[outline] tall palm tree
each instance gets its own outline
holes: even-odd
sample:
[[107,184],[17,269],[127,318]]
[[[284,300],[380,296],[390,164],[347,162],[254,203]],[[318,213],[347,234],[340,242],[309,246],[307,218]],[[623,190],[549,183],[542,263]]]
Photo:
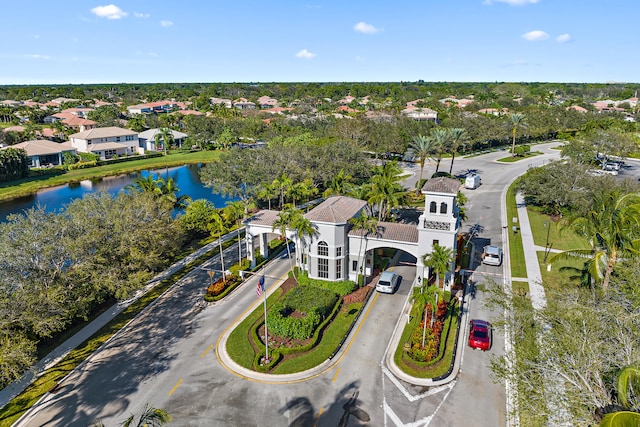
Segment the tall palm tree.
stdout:
[[525,126],[526,115],[522,113],[512,113],[507,116],[512,127],[512,138],[513,136],[512,144],[512,148],[511,153],[513,158],[515,155],[515,146],[516,140],[517,130],[519,126]]
[[454,258],[454,252],[452,248],[435,244],[433,247],[432,252],[424,255],[423,257],[424,265],[428,267],[436,273],[436,281],[437,287],[440,287],[440,275],[449,271]]
[[[353,229],[361,232],[362,237],[360,240],[360,245],[358,253],[358,257],[356,269],[357,275],[361,274],[362,264],[363,259],[364,261],[364,255],[362,251],[362,243],[364,239],[366,241],[368,235],[371,234],[377,233],[378,227],[378,222],[376,218],[365,214],[361,214],[360,216],[351,218],[348,222],[351,224]],[[365,254],[366,252],[366,243],[365,245]]]
[[296,201],[303,200],[307,200],[311,197],[318,193],[318,189],[314,186],[313,187],[313,182],[309,177],[301,182],[296,183],[291,185],[285,193],[291,198],[293,206],[295,207]]
[[613,271],[617,262],[624,258],[636,258],[640,253],[640,194],[634,193],[622,195],[615,191],[605,193],[595,197],[593,208],[586,215],[570,217],[564,222],[564,227],[569,227],[588,240],[591,248],[583,248],[573,249],[556,254],[548,259],[550,264],[570,258],[587,258],[585,267],[593,281],[597,284],[601,284],[604,291],[606,291]]
[[400,183],[402,179],[402,170],[395,161],[376,167],[374,174],[370,179],[371,186],[367,201],[373,205],[377,206],[378,215],[378,220],[382,221],[386,219],[390,213],[391,209],[400,206],[404,203],[406,192]]
[[174,208],[184,209],[188,205],[191,200],[191,197],[187,195],[182,195],[178,196],[180,189],[177,185],[176,181],[172,178],[163,179],[160,177],[155,181],[158,189],[159,197],[170,200],[173,204]]
[[416,183],[416,194],[420,193],[420,186],[422,182],[424,167],[426,162],[434,151],[435,143],[434,139],[428,136],[418,135],[413,138],[409,145],[409,149],[416,155],[419,156],[420,172],[418,181]]
[[217,234],[217,238],[219,243],[219,249],[221,261],[221,268],[223,280],[227,279],[226,278],[225,266],[223,254],[222,237],[227,230],[222,216],[219,210],[213,214],[212,218],[212,222],[209,224],[210,230],[214,235]]
[[245,218],[246,212],[245,204],[241,201],[234,201],[232,202],[228,202],[223,209],[223,216],[227,221],[236,223],[237,229],[239,261],[241,265],[242,262],[242,252],[241,247],[240,228],[241,221]]
[[431,137],[434,142],[434,153],[436,161],[436,168],[435,173],[439,172],[439,167],[442,159],[442,155],[449,149],[451,142],[451,135],[448,129],[442,128],[434,128],[431,132]]
[[452,174],[453,167],[455,158],[458,151],[466,146],[468,139],[467,131],[463,128],[452,128],[448,130],[450,134],[451,148],[451,152],[452,156],[450,166],[449,174]]
[[279,194],[280,200],[280,207],[283,208],[284,206],[284,199],[285,195],[289,190],[289,188],[293,185],[293,181],[287,176],[285,172],[284,172],[274,180],[272,184],[277,190]]
[[[437,307],[435,307],[438,300],[442,298],[442,295],[439,289],[435,286],[426,286],[417,286],[413,288],[413,293],[411,296],[411,301],[415,307],[423,307],[422,314],[424,321],[422,343],[422,347],[425,347],[426,330],[427,308],[430,303],[434,312]],[[431,328],[433,328],[434,317],[432,314],[431,324]]]
[[289,245],[289,240],[287,234],[287,229],[291,229],[296,219],[296,216],[300,210],[295,208],[291,205],[287,203],[279,213],[276,219],[272,225],[272,231],[278,230],[282,236],[284,236],[288,256],[290,265],[294,279],[295,279],[297,283],[297,276],[296,278],[292,262],[291,253]]
[[174,138],[173,131],[166,127],[158,128],[158,132],[155,134],[154,139],[156,146],[162,141],[163,149],[165,156],[167,153],[167,146],[173,142]]
[[307,237],[311,238],[319,233],[316,225],[312,223],[309,219],[304,217],[304,216],[301,210],[295,210],[292,216],[291,225],[295,232],[298,243],[298,250],[302,251],[300,256],[299,263],[302,269],[305,270],[304,265],[306,257],[305,250],[307,248],[306,239]]
[[135,180],[128,188],[144,193],[148,193],[153,194],[157,196],[159,193],[159,189],[156,180],[152,174],[150,174],[145,177],[140,177]]
[[278,189],[272,182],[271,184],[265,183],[260,186],[255,196],[260,200],[264,200],[268,201],[268,209],[271,210],[271,200],[278,197],[279,193]]

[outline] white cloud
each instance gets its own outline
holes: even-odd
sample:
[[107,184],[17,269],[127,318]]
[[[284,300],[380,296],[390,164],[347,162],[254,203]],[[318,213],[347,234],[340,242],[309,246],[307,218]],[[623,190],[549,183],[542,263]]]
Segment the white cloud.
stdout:
[[559,35],[556,39],[557,42],[562,43],[568,42],[571,40],[571,36],[570,35],[565,33],[566,34]]
[[104,17],[110,20],[120,19],[127,16],[129,14],[113,4],[95,7],[90,11],[94,14],[99,17]]
[[169,28],[169,27],[173,26],[173,22],[168,20],[161,20],[160,23],[161,26],[165,28]]
[[506,3],[513,6],[521,6],[527,4],[535,4],[539,2],[539,0],[485,0],[482,4],[488,5],[492,5],[495,1],[503,3]]
[[149,18],[150,16],[151,15],[147,13],[143,13],[135,12],[133,13],[134,17],[139,18]]
[[26,55],[27,57],[35,59],[41,59],[46,60],[50,59],[50,56],[46,55],[36,54],[29,54],[31,55]]
[[539,30],[533,30],[522,35],[523,38],[529,41],[534,41],[545,40],[549,38],[549,36],[546,32]]
[[311,59],[317,56],[316,54],[310,52],[306,49],[303,49],[298,52],[295,56],[299,58],[310,59]]
[[377,28],[374,26],[370,24],[368,24],[364,22],[360,22],[356,24],[355,24],[353,28],[355,31],[367,34],[374,34],[381,31],[381,29]]

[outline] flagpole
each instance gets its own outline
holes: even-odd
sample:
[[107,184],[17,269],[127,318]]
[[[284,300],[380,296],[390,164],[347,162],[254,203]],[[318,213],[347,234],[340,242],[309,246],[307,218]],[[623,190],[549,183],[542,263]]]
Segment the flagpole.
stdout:
[[[263,298],[264,306],[264,315],[265,335],[265,364],[269,363],[268,339],[267,318],[267,297],[266,286],[264,286],[263,292],[264,300]],[[263,278],[264,276],[264,266],[263,268]]]

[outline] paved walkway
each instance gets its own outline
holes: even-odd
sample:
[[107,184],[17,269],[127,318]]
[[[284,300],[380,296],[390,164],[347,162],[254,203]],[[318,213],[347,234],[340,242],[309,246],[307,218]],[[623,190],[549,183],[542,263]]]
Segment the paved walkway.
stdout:
[[534,309],[539,310],[546,306],[546,298],[542,284],[542,279],[540,267],[538,260],[537,250],[534,241],[524,198],[524,196],[519,192],[516,196],[516,201],[520,231],[524,253],[530,296]]
[[[215,240],[175,263],[148,282],[146,286],[135,293],[133,297],[125,301],[121,301],[115,304],[62,344],[38,362],[32,369],[28,371],[19,379],[0,391],[0,408],[4,407],[9,401],[21,393],[34,381],[47,370],[56,364],[82,343],[89,338],[121,312],[137,300],[161,281],[169,277],[190,263],[218,246],[218,240]],[[236,237],[238,232],[234,231],[222,237],[223,242]]]

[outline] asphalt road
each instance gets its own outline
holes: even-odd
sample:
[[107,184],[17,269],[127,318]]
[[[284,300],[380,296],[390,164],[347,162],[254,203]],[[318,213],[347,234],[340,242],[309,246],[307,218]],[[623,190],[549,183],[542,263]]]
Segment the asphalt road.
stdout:
[[[132,322],[65,380],[59,390],[40,403],[24,426],[87,426],[100,417],[107,426],[116,425],[132,413],[139,414],[147,403],[166,410],[172,415],[176,426],[349,426],[365,424],[379,426],[408,424],[442,426],[502,426],[506,424],[504,384],[494,384],[489,376],[488,358],[505,350],[501,331],[494,333],[494,346],[490,352],[471,351],[465,345],[462,368],[458,379],[448,386],[435,389],[415,387],[394,379],[381,363],[408,296],[415,273],[411,258],[401,258],[396,270],[404,277],[399,290],[393,295],[375,294],[363,314],[361,326],[353,339],[346,343],[346,352],[335,364],[319,376],[304,382],[271,384],[245,379],[229,371],[218,362],[215,351],[216,342],[225,329],[249,307],[260,303],[255,296],[256,278],[249,280],[229,297],[218,303],[207,305],[202,302],[202,294],[209,279],[205,271],[197,270],[190,274]],[[477,190],[464,190],[469,198],[467,206],[468,219],[463,229],[479,223],[483,230],[473,242],[477,249],[488,243],[502,246],[500,199],[502,188],[530,166],[536,166],[558,155],[558,151],[547,151],[548,144],[535,147],[547,154],[511,164],[495,163],[505,152],[458,160],[454,164],[454,175],[472,169],[481,174],[483,183]],[[488,279],[503,281],[502,267],[481,266],[477,250],[472,279],[479,284]],[[289,268],[288,260],[280,259],[271,265],[267,273],[267,287],[272,286]],[[479,290],[468,307],[472,318],[492,319],[482,304],[483,296]],[[225,258],[230,262],[237,253],[237,246],[225,250]],[[218,262],[212,262],[213,268],[219,268]]]

